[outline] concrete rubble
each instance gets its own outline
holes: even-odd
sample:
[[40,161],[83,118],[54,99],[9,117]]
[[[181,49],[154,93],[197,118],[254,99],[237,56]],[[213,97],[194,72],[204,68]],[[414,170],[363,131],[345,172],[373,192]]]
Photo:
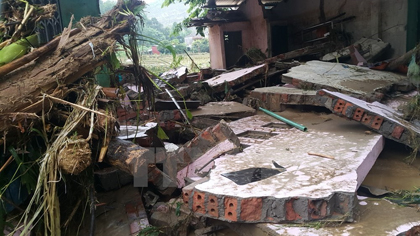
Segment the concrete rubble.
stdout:
[[294,88],[274,86],[272,87],[256,88],[250,93],[250,97],[260,100],[262,103],[264,108],[274,112],[278,112],[282,111],[286,109],[286,105],[302,105],[323,106],[319,103],[316,91],[312,90],[306,90]]
[[[90,209],[80,229],[81,234],[116,235],[374,235],[417,235],[420,229],[418,197],[420,190],[411,188],[419,186],[420,163],[415,158],[420,147],[420,98],[412,68],[419,65],[420,53],[416,48],[396,58],[385,61],[383,57],[389,55],[392,44],[378,39],[362,38],[350,44],[349,40],[328,41],[329,33],[317,32],[321,38],[302,41],[300,45],[275,54],[260,52],[258,59],[247,53],[231,69],[202,68],[190,73],[186,65],[171,69],[157,77],[136,62],[112,68],[114,77],[101,86],[85,79],[84,74],[95,75],[112,55],[103,53],[130,30],[128,20],[120,12],[123,7],[120,2],[111,12],[121,22],[110,29],[109,16],[85,29],[67,30],[48,47],[53,47],[40,56],[30,54],[19,60],[17,69],[0,67],[6,79],[1,81],[12,96],[17,89],[11,85],[38,78],[45,86],[32,86],[26,95],[22,91],[12,104],[3,95],[1,104],[8,113],[1,117],[0,128],[3,134],[0,144],[4,149],[1,161],[0,172],[13,176],[26,162],[18,157],[31,156],[39,142],[44,139],[42,161],[36,160],[45,172],[43,176],[29,170],[31,176],[20,179],[13,184],[22,185],[39,178],[31,187],[39,192],[55,189],[51,197],[58,200],[50,206],[41,205],[45,215],[60,215],[55,210],[65,208],[60,218],[66,218],[65,227],[79,217],[78,212],[90,205]],[[388,144],[400,146],[391,150],[411,157],[411,174],[417,179],[401,189],[384,181],[377,185],[374,172],[389,172],[379,168]],[[34,192],[20,194],[20,190],[1,195],[0,216],[17,212],[38,212],[29,205],[29,211],[20,208]],[[333,18],[329,21],[302,29],[297,34],[305,35],[333,22],[337,24],[356,19],[352,16],[341,20]],[[79,161],[66,169],[62,168],[64,148],[73,161],[85,153],[89,161]],[[62,60],[73,60],[70,55],[80,59],[67,71]],[[32,224],[17,222],[12,218],[10,222],[21,228],[32,231]],[[57,85],[56,76],[63,71],[64,80]],[[31,57],[29,66],[20,64]],[[7,147],[7,141],[21,146]],[[81,196],[78,200],[72,195],[73,191]],[[52,57],[58,66],[48,63]],[[2,231],[12,233],[8,225]],[[140,2],[132,0],[131,4],[136,7]],[[87,45],[92,40],[98,48]],[[29,131],[39,136],[25,136]],[[45,189],[36,185],[43,182]],[[383,216],[380,223],[374,223]]]
[[335,91],[347,94],[352,96],[369,102],[382,100],[387,92],[391,90],[393,85],[407,78],[404,76],[388,72],[376,71],[361,67],[338,63],[333,63],[317,61],[310,61],[303,65],[291,68],[289,72],[283,75],[281,82],[291,84],[299,88],[307,90],[314,90],[327,89],[331,91]]
[[320,90],[318,93],[320,102],[322,102],[326,108],[330,109],[335,114],[359,122],[369,128],[383,135],[387,138],[405,144],[410,147],[415,148],[420,137],[420,128],[418,125],[408,122],[402,118],[402,114],[400,112],[396,111],[389,107],[377,102],[370,103],[342,94],[335,92],[331,92],[327,90]]
[[[280,223],[303,222],[331,218],[340,218],[344,221],[354,221],[353,210],[356,204],[355,193],[385,145],[382,135],[373,135],[367,136],[362,132],[355,132],[337,127],[334,133],[325,130],[321,128],[314,128],[305,133],[285,126],[281,128],[273,128],[272,124],[285,125],[265,116],[254,116],[229,123],[233,130],[239,136],[241,143],[249,145],[244,151],[235,155],[225,155],[217,159],[208,181],[197,185],[191,190],[184,188],[183,194],[189,196],[186,202],[194,212],[213,218],[235,222],[271,222]],[[276,162],[287,170],[286,171],[259,181],[243,185],[238,185],[221,175],[224,173],[253,167],[274,169],[272,162]],[[335,158],[331,159],[309,155],[313,153],[320,153]]]

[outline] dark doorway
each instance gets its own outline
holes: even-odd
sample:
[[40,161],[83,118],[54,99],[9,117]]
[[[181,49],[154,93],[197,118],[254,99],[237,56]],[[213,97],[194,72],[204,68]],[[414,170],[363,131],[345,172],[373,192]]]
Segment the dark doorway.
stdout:
[[287,26],[277,25],[272,25],[271,28],[271,44],[272,56],[274,56],[278,55],[282,53],[288,52],[288,33]]
[[233,31],[229,32],[224,32],[224,44],[225,52],[226,68],[229,68],[233,66],[239,58],[243,55],[242,48],[242,35],[241,31]]

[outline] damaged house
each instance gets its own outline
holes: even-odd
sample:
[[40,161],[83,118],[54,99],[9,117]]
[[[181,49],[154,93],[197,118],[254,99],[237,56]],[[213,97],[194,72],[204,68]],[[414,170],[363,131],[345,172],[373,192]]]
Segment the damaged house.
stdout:
[[[10,0],[0,30],[6,36],[0,44],[0,54],[9,46],[35,38],[30,33],[36,28],[40,46],[26,45],[25,53],[0,65],[0,234],[15,235],[233,235],[418,235],[420,231],[419,192],[420,159],[415,157],[420,149],[420,97],[418,90],[420,79],[419,19],[420,3],[414,0],[210,0],[204,7],[209,10],[206,17],[192,20],[190,26],[209,28],[211,68],[197,68],[193,73],[184,65],[156,76],[143,65],[138,31],[144,2],[136,0],[119,0],[111,10],[99,17],[97,1],[55,1],[51,4]],[[118,53],[125,53],[130,63],[120,63]]]
[[[377,39],[391,44],[393,49],[386,57],[387,58],[403,54],[407,49],[412,49],[419,40],[418,14],[419,8],[418,1],[406,0],[385,1],[381,0],[353,1],[342,0],[338,1],[326,0],[315,1],[301,0],[241,0],[237,1],[215,0],[207,3],[204,7],[208,9],[207,17],[192,19],[190,26],[204,26],[208,28],[212,68],[231,68],[244,53],[253,48],[261,50],[267,57],[271,57],[311,45],[329,42],[324,50],[333,51],[356,41],[362,38]],[[381,49],[386,46],[380,45]]]

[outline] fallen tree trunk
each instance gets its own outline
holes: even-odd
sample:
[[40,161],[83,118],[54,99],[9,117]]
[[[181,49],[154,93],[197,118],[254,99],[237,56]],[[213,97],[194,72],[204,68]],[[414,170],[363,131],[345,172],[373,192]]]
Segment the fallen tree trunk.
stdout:
[[[135,187],[147,187],[148,182],[149,182],[155,185],[159,192],[165,195],[171,195],[175,190],[177,185],[174,180],[161,170],[156,167],[155,162],[160,163],[166,158],[165,152],[161,149],[155,153],[154,150],[142,147],[129,141],[122,140],[117,138],[111,140],[109,144],[107,154],[105,160],[108,163],[133,176]],[[164,167],[164,170],[171,167]]]
[[[135,15],[124,15],[120,13],[124,4],[120,4],[105,15],[96,23],[92,25],[85,25],[81,32],[70,37],[62,49],[45,55],[32,62],[13,71],[2,78],[0,82],[0,113],[7,113],[18,112],[38,102],[42,99],[41,93],[51,94],[56,89],[72,83],[88,72],[105,63],[107,55],[115,44],[116,40],[129,32],[131,26],[136,20]],[[0,132],[6,130],[11,126],[10,122],[2,122],[0,125]],[[37,106],[32,106],[30,111],[25,111],[37,113],[42,110],[42,103]],[[141,1],[130,1],[130,5],[131,9],[141,4]],[[13,120],[15,123],[20,121]]]
[[[7,64],[0,67],[0,78],[1,78],[10,72],[22,66],[23,66],[37,58],[55,49],[60,41],[61,37],[56,38],[45,45],[22,57]],[[80,32],[82,30],[78,29],[73,29],[70,34],[70,36],[72,36]]]

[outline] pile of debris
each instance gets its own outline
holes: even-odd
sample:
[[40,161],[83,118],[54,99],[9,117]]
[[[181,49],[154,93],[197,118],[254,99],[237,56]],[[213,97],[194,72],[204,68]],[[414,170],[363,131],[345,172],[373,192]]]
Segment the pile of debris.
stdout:
[[[246,235],[250,232],[270,232],[274,235],[287,234],[296,229],[282,223],[334,222],[339,223],[356,221],[357,192],[385,145],[385,139],[401,143],[417,152],[420,146],[420,130],[417,103],[412,105],[408,99],[419,100],[411,79],[419,76],[420,70],[416,70],[418,49],[414,49],[396,60],[374,64],[377,56],[390,48],[388,43],[364,38],[338,52],[330,52],[313,61],[295,61],[303,56],[323,52],[329,43],[317,44],[269,58],[247,54],[238,63],[244,67],[227,70],[201,69],[199,73],[189,73],[185,66],[167,72],[157,78],[140,65],[133,30],[138,19],[135,13],[144,3],[133,0],[120,2],[101,18],[83,18],[73,30],[72,23],[55,39],[25,55],[18,55],[0,65],[0,131],[4,134],[0,141],[4,150],[0,156],[1,193],[0,221],[0,232],[60,234],[141,235],[186,235],[193,230],[196,235],[214,235],[218,232]],[[28,27],[55,11],[55,6],[48,6],[51,12],[28,4],[24,7],[10,3],[10,10],[19,9],[20,18],[13,25],[11,16],[5,15],[11,21],[0,25],[0,32],[11,36],[3,41],[4,49],[18,43],[17,38],[34,46],[26,32]],[[117,42],[132,56],[133,65],[121,65],[115,54]],[[398,109],[400,104],[411,105],[409,116]],[[323,113],[303,113],[294,108],[319,111]],[[97,78],[104,71],[112,71],[105,75],[105,82]],[[299,234],[314,233],[300,229]],[[347,59],[347,63],[329,62]],[[337,119],[334,115],[343,117],[350,121]],[[392,230],[400,225],[390,224]]]
[[[141,194],[135,191],[136,213],[127,213],[125,233],[163,233],[169,235],[186,235],[193,230],[197,236],[223,232],[247,235],[247,230],[280,234],[295,230],[278,223],[288,223],[333,222],[337,228],[342,222],[355,222],[359,200],[356,196],[370,170],[385,146],[385,140],[392,140],[403,144],[417,152],[420,130],[417,122],[404,116],[400,110],[417,94],[411,80],[406,76],[410,57],[414,50],[399,58],[381,65],[381,70],[370,61],[377,55],[391,46],[381,41],[362,39],[357,46],[350,46],[347,56],[357,60],[348,64],[323,61],[292,61],[308,53],[319,52],[319,46],[313,46],[280,55],[243,68],[220,70],[203,69],[198,73],[188,74],[185,67],[166,72],[154,82],[161,88],[156,90],[158,98],[148,110],[129,103],[118,111],[121,132],[118,140],[111,141],[118,146],[109,147],[107,158],[112,165],[134,176],[134,186],[147,187],[148,192]],[[143,96],[129,82],[123,86],[128,89],[112,97],[125,96],[124,102]],[[294,108],[319,111],[329,115],[303,115]],[[288,119],[273,112],[280,112],[294,119]],[[104,215],[100,220],[108,222],[113,220]],[[145,126],[138,126],[138,120],[147,121]],[[164,133],[171,144],[161,141]],[[120,227],[114,227],[112,233],[122,232]],[[381,49],[379,51],[363,50],[364,47]],[[344,48],[339,54],[343,59],[347,52]],[[395,73],[406,65],[405,73]],[[335,114],[353,122],[334,118]],[[120,201],[121,204],[131,204],[132,200]],[[181,188],[182,200],[176,199]],[[303,228],[299,228],[301,234],[308,233]],[[115,183],[113,189],[123,185]],[[329,59],[328,54],[323,56],[324,60]],[[271,223],[261,225],[248,223]],[[119,192],[129,191],[124,187]],[[389,226],[396,228],[396,223]],[[395,104],[402,105],[399,109]]]

